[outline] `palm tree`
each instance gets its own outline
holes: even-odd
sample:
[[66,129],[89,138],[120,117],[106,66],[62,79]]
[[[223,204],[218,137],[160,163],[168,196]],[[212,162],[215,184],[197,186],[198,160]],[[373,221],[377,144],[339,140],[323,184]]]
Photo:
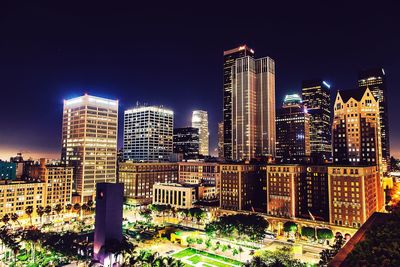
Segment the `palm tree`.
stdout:
[[93,200],[89,200],[88,199],[87,204],[88,207],[91,211],[92,209],[94,205],[94,204]]
[[77,213],[78,214],[81,209],[81,205],[79,203],[75,203],[73,206],[73,208]]
[[11,215],[11,219],[15,224],[16,222],[21,226],[20,222],[18,221],[19,217],[17,213],[12,213]]
[[58,205],[57,203],[53,209],[57,214],[58,217],[61,211],[62,211],[63,207],[59,202]]
[[25,231],[23,235],[23,239],[29,241],[31,244],[31,257],[34,264],[35,262],[36,245],[39,240],[40,240],[41,236],[41,231],[37,229],[29,229]]
[[37,206],[36,210],[36,214],[40,217],[40,221],[42,224],[42,216],[44,215],[45,211],[43,207],[44,206]]
[[32,206],[28,206],[25,210],[25,214],[29,216],[30,220],[30,224],[31,226],[33,225],[32,222],[32,218],[33,208]]
[[1,219],[4,224],[4,226],[8,225],[8,224],[10,220],[10,218],[8,214],[6,214],[1,218],[3,219]]
[[70,212],[73,207],[72,204],[68,203],[68,205],[67,203],[65,207],[66,211]]
[[47,217],[48,220],[49,218],[49,216],[52,211],[52,209],[50,205],[47,205],[45,208],[44,212],[46,213]]

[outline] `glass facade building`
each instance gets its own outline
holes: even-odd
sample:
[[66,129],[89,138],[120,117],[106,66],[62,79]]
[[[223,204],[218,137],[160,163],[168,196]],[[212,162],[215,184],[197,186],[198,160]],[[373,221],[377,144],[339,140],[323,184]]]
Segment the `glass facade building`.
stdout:
[[390,149],[389,128],[388,107],[387,94],[385,73],[383,68],[377,68],[363,71],[359,74],[358,85],[360,89],[364,89],[369,88],[377,101],[379,102],[379,115],[381,132],[382,160],[383,168],[386,173],[387,168],[390,163]]
[[200,145],[199,140],[199,129],[191,127],[186,127],[182,128],[174,128],[173,145],[173,152],[183,154],[183,159],[195,159],[199,157],[199,149]]
[[167,161],[171,158],[173,151],[173,119],[174,115],[173,111],[162,107],[152,106],[141,106],[124,111],[124,160],[128,160],[144,162],[158,162]]
[[307,109],[307,110],[310,115],[310,141],[311,155],[315,162],[322,162],[330,161],[332,157],[331,114],[330,86],[327,82],[320,80],[310,80],[302,82],[302,97],[303,103]]

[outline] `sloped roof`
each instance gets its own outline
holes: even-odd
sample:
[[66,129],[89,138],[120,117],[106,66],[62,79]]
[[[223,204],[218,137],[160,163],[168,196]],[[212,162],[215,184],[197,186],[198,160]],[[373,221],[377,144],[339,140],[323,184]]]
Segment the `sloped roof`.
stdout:
[[344,103],[348,102],[350,98],[354,98],[356,101],[360,101],[362,98],[366,90],[367,89],[363,89],[357,88],[356,89],[344,90],[339,90],[338,93],[341,97]]

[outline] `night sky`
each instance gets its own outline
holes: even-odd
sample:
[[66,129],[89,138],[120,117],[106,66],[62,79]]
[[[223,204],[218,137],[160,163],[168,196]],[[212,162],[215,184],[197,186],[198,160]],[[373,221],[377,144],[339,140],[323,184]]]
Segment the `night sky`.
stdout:
[[245,43],[254,49],[257,57],[269,56],[276,61],[276,102],[279,107],[285,93],[300,92],[301,80],[321,78],[331,83],[334,89],[348,89],[356,87],[358,71],[367,68],[381,66],[386,70],[389,97],[391,148],[400,157],[400,124],[398,119],[400,94],[400,7],[395,5],[395,1],[350,1],[329,5],[322,1],[295,1],[278,4],[274,1],[211,2],[197,1],[176,2],[168,1],[157,2],[143,1],[149,4],[117,4],[115,0],[104,4],[97,1],[53,1],[45,5],[36,4],[32,1],[12,1],[0,3],[0,158],[5,159],[19,151],[34,157],[44,156],[58,158],[60,153],[61,125],[63,100],[86,93],[120,100],[120,132],[119,146],[122,145],[122,119],[123,111],[139,102],[166,106],[175,110],[175,127],[190,125],[192,109],[203,109],[209,111],[211,140],[211,150],[217,145],[217,122],[222,119],[222,89],[223,51]]

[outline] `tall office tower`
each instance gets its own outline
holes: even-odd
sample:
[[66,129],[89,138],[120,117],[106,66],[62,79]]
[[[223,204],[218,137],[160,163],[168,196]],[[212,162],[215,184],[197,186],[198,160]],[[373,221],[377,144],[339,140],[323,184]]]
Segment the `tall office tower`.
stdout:
[[218,123],[218,157],[219,159],[223,159],[224,157],[224,123],[223,121]]
[[198,110],[194,110],[192,114],[192,127],[194,128],[198,128],[199,130],[199,135],[200,147],[199,151],[201,155],[206,156],[210,155],[209,154],[209,138],[208,119],[208,115],[207,111]]
[[380,123],[381,131],[382,153],[383,168],[385,172],[390,163],[389,121],[388,103],[387,98],[386,84],[385,73],[383,68],[377,68],[364,71],[359,74],[358,84],[359,88],[365,89],[369,88],[377,101],[379,102]]
[[63,164],[74,167],[74,177],[73,190],[81,196],[81,201],[91,198],[95,195],[96,183],[103,182],[116,182],[117,137],[118,123],[118,100],[113,100],[92,96],[86,94],[83,96],[63,101],[64,103],[62,133],[62,151],[61,160]]
[[243,45],[236,48],[230,50],[224,51],[224,56],[223,91],[223,112],[224,142],[224,155],[225,159],[232,159],[232,101],[233,79],[232,66],[235,65],[236,59],[247,56],[254,57],[254,51],[246,45]]
[[302,95],[303,103],[306,107],[310,116],[310,139],[311,155],[316,162],[321,161],[321,163],[332,159],[331,128],[331,111],[330,102],[331,104],[330,86],[327,82],[319,80],[310,81],[303,81],[302,86]]
[[259,59],[255,59],[249,56],[237,59],[232,67],[233,78],[232,95],[232,159],[236,160],[249,159],[262,156],[275,156],[275,68],[275,64],[272,59],[267,57]]
[[333,162],[336,164],[366,165],[378,165],[381,169],[381,156],[382,158],[379,116],[379,103],[374,97],[369,88],[365,89],[358,89],[342,91],[338,91],[335,102],[334,109],[334,118],[332,127],[333,141]]
[[128,160],[146,162],[160,162],[169,160],[173,152],[173,118],[174,114],[172,110],[166,109],[162,107],[152,106],[138,106],[124,112],[124,160]]
[[199,129],[191,127],[185,127],[183,128],[175,128],[173,138],[173,152],[183,154],[183,159],[195,159],[199,157],[199,149],[200,145],[199,140]]
[[297,93],[292,95],[286,95],[284,101],[283,106],[277,111],[276,125],[278,133],[276,146],[277,148],[277,158],[279,158],[281,162],[303,162],[307,161],[310,155],[310,117],[305,107],[302,102],[301,98]]

